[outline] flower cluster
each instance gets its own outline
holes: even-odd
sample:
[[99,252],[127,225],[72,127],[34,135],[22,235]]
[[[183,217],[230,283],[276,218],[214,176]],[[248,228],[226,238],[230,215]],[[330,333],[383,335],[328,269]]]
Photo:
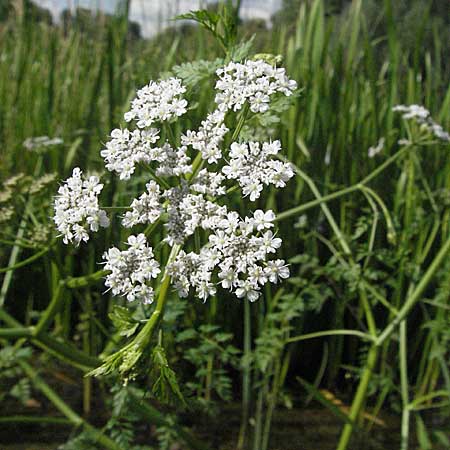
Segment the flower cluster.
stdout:
[[131,207],[131,211],[127,211],[122,221],[124,227],[130,228],[138,224],[151,224],[157,221],[161,214],[162,209],[160,203],[160,198],[161,194],[159,186],[155,181],[151,181],[146,184],[147,192],[142,194],[139,198],[133,200]]
[[268,282],[277,283],[279,279],[288,278],[289,270],[284,260],[267,261],[268,256],[276,251],[281,245],[281,239],[274,236],[270,229],[276,216],[271,211],[256,210],[252,218],[246,217],[243,221],[236,212],[230,212],[214,226],[214,233],[209,236],[209,243],[202,247],[199,254],[192,252],[188,253],[180,252],[175,261],[169,265],[169,273],[180,296],[186,297],[191,287],[195,289],[196,295],[205,301],[208,297],[215,294],[217,283],[234,293],[239,298],[246,297],[251,301],[257,300],[260,294],[261,286]]
[[134,172],[136,164],[143,162],[147,163],[156,158],[159,152],[158,148],[152,148],[152,144],[156,143],[159,138],[159,131],[153,128],[144,131],[138,130],[133,131],[116,129],[111,132],[111,140],[106,144],[106,148],[101,151],[101,155],[105,160],[105,166],[107,170],[116,172],[124,180],[129,179]]
[[435,136],[436,138],[445,142],[450,142],[450,134],[443,129],[441,125],[437,124],[432,118],[430,113],[427,109],[422,106],[413,104],[414,105],[398,105],[393,107],[393,111],[403,113],[402,115],[403,119],[408,120],[412,120],[416,121],[419,125],[423,126],[426,130]]
[[206,119],[202,122],[198,131],[188,130],[185,135],[182,136],[182,143],[186,146],[192,146],[192,148],[200,152],[204,160],[211,164],[216,163],[222,158],[222,152],[220,147],[226,134],[230,130],[224,125],[225,111],[217,110],[208,115]]
[[240,186],[242,187],[244,196],[250,196],[250,200],[253,201],[260,197],[260,194],[263,189],[263,184],[267,185],[272,184],[279,188],[284,187],[286,183],[294,174],[291,165],[280,161],[271,159],[275,155],[280,151],[281,145],[280,141],[275,141],[270,143],[264,142],[261,147],[260,142],[236,143],[232,143],[230,153],[230,159],[228,165],[224,166],[222,170],[223,174],[229,179],[237,179]]
[[[203,301],[215,293],[218,286],[231,291],[239,298],[247,297],[251,302],[259,298],[261,286],[268,282],[275,283],[290,275],[284,260],[269,258],[281,246],[281,239],[275,236],[271,230],[275,216],[272,211],[257,210],[252,216],[243,218],[217,201],[226,201],[226,194],[240,185],[244,196],[253,201],[260,197],[264,184],[282,188],[294,174],[291,165],[276,158],[281,149],[281,142],[228,142],[225,138],[230,131],[227,118],[248,103],[250,112],[255,114],[267,111],[273,95],[279,93],[290,97],[297,84],[287,77],[284,70],[259,60],[242,63],[231,63],[218,71],[216,107],[201,123],[197,130],[187,130],[180,137],[180,146],[175,145],[176,139],[170,131],[170,124],[165,124],[164,135],[170,139],[164,142],[157,126],[185,114],[188,102],[182,97],[186,90],[179,79],[173,78],[151,83],[138,91],[124,120],[135,123],[128,129],[115,129],[101,152],[108,170],[117,173],[122,180],[128,180],[134,173],[138,165],[149,173],[146,191],[132,201],[122,220],[123,226],[129,228],[154,224],[159,220],[164,223],[165,235],[162,243],[171,246],[175,258],[165,266],[180,296],[186,296],[192,287]],[[123,295],[130,301],[137,299],[149,304],[153,299],[152,279],[158,276],[160,269],[144,234],[129,236],[126,251],[113,247],[104,254],[105,269],[111,272],[105,280],[114,295]],[[65,237],[64,242],[87,240],[86,223],[93,227],[107,224],[106,214],[98,208],[97,198],[102,186],[93,188],[95,202],[91,199],[91,210],[83,209],[82,194],[72,195],[74,180],[69,179],[57,203],[55,220]],[[195,233],[196,253],[180,250],[177,257],[178,246],[189,245]],[[236,140],[240,127],[248,116],[241,114],[232,140]],[[214,165],[203,169],[205,163]],[[205,242],[202,248],[199,237]],[[191,164],[193,155],[197,159]]]
[[289,97],[297,87],[296,82],[287,77],[283,68],[277,68],[262,60],[256,61],[247,61],[243,64],[239,63],[231,62],[225,67],[217,70],[216,74],[220,77],[216,84],[216,88],[219,92],[216,95],[215,100],[218,105],[220,110],[225,111],[231,109],[235,111],[240,110],[247,100],[250,106],[250,110],[255,113],[265,113],[269,108],[270,96],[278,92],[282,93]]
[[190,187],[192,191],[214,197],[225,195],[226,191],[225,187],[221,184],[225,181],[225,176],[220,173],[216,172],[210,172],[206,169],[202,169],[197,175],[194,179]]
[[182,84],[180,79],[174,78],[169,78],[158,83],[151,81],[148,85],[137,91],[136,98],[132,101],[131,110],[125,114],[124,118],[128,122],[136,119],[136,123],[139,128],[146,128],[157,122],[163,122],[182,115],[187,111],[187,101],[181,96],[186,92],[186,88]]
[[153,288],[147,284],[152,278],[156,278],[160,272],[159,264],[154,258],[152,247],[148,246],[146,238],[144,234],[140,234],[136,236],[130,235],[127,241],[128,249],[123,251],[113,247],[103,254],[103,259],[106,261],[104,269],[112,272],[107,275],[105,283],[107,287],[111,289],[113,294],[125,296],[128,301],[140,300],[144,303],[152,303],[154,296]]
[[98,231],[99,227],[109,227],[109,220],[105,212],[99,208],[98,197],[103,187],[96,176],[92,176],[87,179],[82,179],[82,172],[79,168],[75,168],[71,177],[66,180],[64,185],[60,186],[55,202],[54,207],[55,211],[54,220],[58,230],[63,236],[64,243],[75,242],[76,246],[82,241],[86,242],[89,238],[88,231]]
[[166,241],[172,246],[175,244],[182,244],[188,236],[192,235],[199,226],[204,230],[210,230],[214,229],[219,221],[223,218],[226,213],[226,207],[217,204],[205,199],[203,195],[199,194],[192,194],[186,182],[180,185],[182,186],[172,188],[165,191],[163,195],[168,201],[167,211],[168,215],[168,220],[166,224],[167,234]]

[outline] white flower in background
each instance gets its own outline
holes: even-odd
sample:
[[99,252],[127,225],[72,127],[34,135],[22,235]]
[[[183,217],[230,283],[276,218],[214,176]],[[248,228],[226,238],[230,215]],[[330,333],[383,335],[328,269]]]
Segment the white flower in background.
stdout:
[[78,168],[74,168],[71,177],[66,180],[64,185],[60,186],[55,202],[54,207],[55,212],[54,221],[58,230],[63,236],[64,243],[73,242],[77,245],[82,241],[86,242],[89,238],[88,231],[98,231],[99,227],[108,227],[110,222],[105,212],[99,208],[98,201],[98,197],[103,187],[98,178],[93,175],[87,179],[82,179],[82,171]]
[[150,126],[156,122],[163,122],[182,115],[187,111],[187,101],[181,97],[186,92],[186,88],[182,84],[180,79],[174,78],[171,78],[158,82],[151,81],[148,85],[137,91],[136,96],[131,105],[131,110],[124,115],[126,121],[136,120],[136,123],[139,128],[145,128]]
[[128,228],[132,227],[138,224],[151,224],[157,221],[161,214],[162,208],[160,202],[161,193],[158,183],[151,181],[146,184],[147,192],[143,193],[139,198],[133,200],[131,206],[132,210],[126,212],[122,222],[123,225]]
[[195,289],[196,295],[205,300],[208,296],[216,294],[215,284],[220,284],[223,288],[235,293],[238,298],[246,298],[251,301],[255,301],[260,295],[261,286],[268,282],[277,283],[279,279],[289,277],[289,269],[283,260],[268,261],[268,256],[281,246],[281,239],[275,237],[271,231],[267,231],[261,234],[259,230],[270,228],[275,217],[272,211],[265,211],[257,210],[253,217],[247,217],[242,221],[236,212],[231,212],[217,224],[209,238],[209,243],[202,247],[198,254],[181,252],[169,267],[169,273],[180,296],[186,297],[191,287]]
[[382,139],[381,137],[375,146],[373,146],[369,147],[368,152],[368,157],[371,158],[372,158],[378,154],[383,150],[385,142],[385,138],[383,136]]
[[31,137],[26,139],[23,143],[24,146],[27,150],[32,151],[45,147],[50,147],[60,145],[64,143],[63,139],[58,137],[51,138],[47,136],[40,136],[38,137]]
[[281,145],[280,140],[268,143],[266,142],[261,145],[259,142],[237,143],[231,143],[230,158],[228,165],[223,167],[222,171],[228,179],[237,179],[240,186],[242,187],[244,196],[250,196],[250,200],[253,201],[260,197],[260,194],[263,188],[263,184],[267,185],[272,184],[279,188],[284,187],[286,183],[294,174],[291,164],[271,159],[275,155],[280,151]]
[[402,105],[393,106],[392,110],[395,112],[403,112],[402,116],[405,120],[416,119],[414,120],[424,121],[430,117],[430,113],[427,109],[422,106],[413,104],[408,106]]
[[128,249],[123,251],[113,247],[103,254],[103,258],[105,261],[105,269],[112,272],[106,276],[105,285],[112,290],[112,294],[125,296],[128,301],[140,300],[144,303],[152,303],[154,296],[153,288],[147,284],[151,279],[156,278],[160,272],[159,264],[154,258],[152,247],[147,245],[147,241],[144,234],[130,236],[127,241]]
[[101,151],[101,155],[105,160],[105,166],[107,170],[116,172],[122,180],[127,180],[134,173],[136,164],[143,162],[149,163],[159,157],[161,150],[158,148],[152,148],[152,146],[159,138],[159,130],[152,128],[147,130],[135,130],[133,131],[116,129],[111,132],[112,139],[106,143],[106,148]]
[[424,127],[427,131],[434,135],[436,138],[445,142],[450,142],[450,134],[443,129],[441,125],[437,124],[432,118],[430,113],[427,109],[422,106],[413,104],[414,105],[398,105],[393,107],[393,111],[403,113],[402,115],[403,119],[408,120],[413,120]]
[[247,100],[250,105],[250,110],[255,113],[265,113],[269,108],[270,96],[278,92],[282,93],[289,97],[297,87],[297,83],[287,77],[283,68],[277,68],[260,59],[256,61],[247,61],[243,64],[240,63],[230,62],[226,67],[218,69],[216,72],[219,78],[216,84],[216,90],[219,91],[216,95],[215,100],[218,105],[220,110],[224,111],[232,109],[234,111],[241,109]]

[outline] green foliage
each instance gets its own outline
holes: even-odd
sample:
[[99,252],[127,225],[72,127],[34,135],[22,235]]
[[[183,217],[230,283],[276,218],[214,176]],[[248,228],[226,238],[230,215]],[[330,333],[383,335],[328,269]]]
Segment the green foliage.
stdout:
[[179,387],[175,372],[170,368],[167,359],[164,348],[160,345],[156,345],[152,351],[152,364],[151,379],[155,380],[152,387],[152,393],[158,400],[164,403],[169,403],[173,400],[173,396],[179,402],[186,406],[186,403]]
[[200,325],[198,331],[190,328],[179,333],[176,338],[176,342],[186,347],[183,353],[183,358],[195,367],[195,372],[194,379],[187,381],[185,385],[191,396],[196,395],[192,400],[196,400],[205,411],[210,411],[213,405],[212,402],[215,396],[225,401],[231,400],[231,395],[232,381],[227,369],[231,367],[238,368],[239,361],[238,356],[239,350],[231,344],[232,334],[221,331],[220,327],[215,325]]
[[181,78],[186,86],[191,88],[199,85],[200,82],[211,77],[219,67],[223,65],[224,60],[220,58],[215,59],[217,60],[211,61],[200,60],[192,62],[187,62],[173,67],[172,70],[173,73],[176,77]]
[[237,15],[230,0],[223,7],[220,14],[217,13],[211,10],[203,10],[191,11],[188,13],[179,15],[175,18],[178,20],[191,20],[200,24],[204,29],[208,30],[221,45],[224,51],[228,54],[228,50],[232,48],[235,43],[237,35]]
[[[179,128],[199,123],[212,105],[201,87],[214,80],[214,71],[225,62],[259,58],[284,67],[301,87],[295,96],[278,98],[264,115],[249,115],[239,138],[246,140],[281,139],[285,156],[308,175],[323,196],[353,186],[403,148],[398,139],[409,139],[414,145],[368,185],[380,200],[361,188],[307,208],[299,215],[279,222],[285,260],[289,260],[291,276],[276,293],[268,291],[257,303],[249,305],[248,323],[243,326],[244,306],[223,295],[211,305],[170,297],[161,326],[164,333],[164,348],[153,339],[150,348],[122,343],[135,337],[154,307],[117,306],[94,282],[65,293],[63,304],[42,339],[55,339],[57,349],[68,345],[64,360],[70,362],[74,348],[88,358],[122,349],[93,373],[101,375],[122,371],[129,385],[118,384],[107,390],[112,377],[83,383],[85,399],[92,394],[110,415],[104,431],[120,448],[139,449],[140,428],[150,420],[130,406],[149,396],[164,408],[167,423],[156,426],[156,441],[147,443],[161,449],[179,445],[178,413],[190,409],[218,413],[225,402],[243,400],[243,429],[252,417],[253,448],[267,450],[273,411],[277,406],[301,407],[303,391],[293,381],[299,372],[315,395],[321,385],[353,395],[367,368],[371,345],[352,336],[332,335],[289,343],[289,339],[305,334],[339,329],[370,332],[361,289],[364,293],[378,333],[391,323],[419,283],[449,234],[449,148],[436,143],[422,128],[407,124],[390,111],[395,104],[424,104],[447,130],[450,123],[450,92],[448,88],[448,28],[440,1],[423,7],[423,2],[348,2],[291,0],[274,20],[274,28],[254,35],[250,23],[238,28],[234,8],[192,12],[180,18],[197,22],[209,31],[211,39],[200,29],[169,30],[151,41],[132,40],[126,22],[107,17],[105,27],[89,14],[77,13],[78,25],[66,15],[63,28],[52,27],[44,20],[16,17],[0,1],[0,16],[9,18],[0,27],[0,179],[0,256],[2,268],[13,266],[51,244],[50,250],[38,261],[1,274],[0,304],[20,321],[33,326],[43,316],[59,280],[97,272],[101,252],[113,243],[127,239],[114,226],[88,248],[62,249],[52,243],[51,202],[58,183],[75,164],[93,170],[100,168],[99,147],[111,129],[118,126],[135,88],[169,73],[178,76],[198,96]],[[439,269],[407,317],[409,402],[450,388],[448,361],[450,334],[448,263]],[[376,416],[384,409],[400,414],[406,409],[402,402],[398,328],[384,343],[367,387],[367,412]],[[17,363],[22,359],[34,364],[30,349],[8,344],[0,353],[0,400],[27,402],[30,397],[30,383]],[[279,213],[318,200],[307,181],[300,176],[290,182],[283,196],[270,192],[254,206]],[[423,448],[450,446],[446,432],[428,421],[421,409],[411,412],[411,431]],[[140,176],[129,188],[106,178],[105,195],[116,206],[141,193],[146,179]],[[65,450],[102,448],[91,433],[85,430],[66,443]],[[52,147],[23,148],[25,139],[43,135],[63,137],[64,142]],[[444,420],[449,410],[448,401],[437,396],[418,404],[422,408],[433,408]],[[386,140],[381,153],[370,159],[366,151],[382,137]],[[0,316],[8,340],[18,325]],[[240,197],[228,194],[236,210],[241,210]],[[351,255],[342,249],[342,239],[348,244]],[[161,230],[153,230],[156,241]],[[217,53],[217,40],[223,52]]]
[[124,307],[117,305],[115,305],[112,311],[109,315],[114,327],[118,332],[120,336],[129,337],[135,334],[136,331],[139,326],[140,322],[132,317],[133,315],[129,308]]
[[8,397],[12,397],[25,405],[31,397],[31,385],[29,379],[25,377],[24,373],[19,364],[20,360],[29,361],[32,356],[32,350],[28,347],[24,347],[17,349],[12,346],[5,346],[0,351],[0,402],[5,401]]

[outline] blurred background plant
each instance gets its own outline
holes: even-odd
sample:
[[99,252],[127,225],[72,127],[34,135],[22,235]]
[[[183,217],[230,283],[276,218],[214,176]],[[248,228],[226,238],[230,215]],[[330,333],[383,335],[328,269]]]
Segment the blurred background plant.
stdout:
[[[2,424],[59,424],[66,448],[242,448],[260,450],[271,448],[317,448],[316,442],[283,444],[273,439],[275,411],[308,411],[316,401],[332,413],[344,429],[328,448],[396,448],[448,448],[450,375],[449,363],[450,295],[449,263],[450,147],[391,109],[398,104],[423,104],[447,131],[450,126],[450,19],[447,1],[404,1],[284,0],[271,20],[271,27],[261,20],[237,20],[240,2],[208,3],[208,12],[223,19],[218,28],[231,39],[221,42],[201,26],[186,20],[144,40],[138,24],[128,20],[130,1],[119,2],[116,14],[93,13],[86,9],[66,10],[57,22],[48,11],[27,0],[0,2],[0,275],[0,344]],[[273,191],[258,199],[258,207],[278,211],[285,258],[291,262],[291,278],[278,289],[267,289],[263,298],[252,304],[217,297],[205,304],[171,294],[161,336],[165,349],[151,355],[152,371],[123,387],[116,379],[96,380],[82,376],[100,363],[100,356],[120,347],[150,313],[151,306],[123,309],[103,293],[99,263],[104,249],[126,238],[117,226],[100,232],[88,247],[61,248],[51,221],[53,195],[60,180],[66,178],[74,165],[98,174],[103,166],[99,151],[110,130],[122,124],[122,117],[136,89],[169,71],[180,77],[199,100],[180,124],[187,127],[198,126],[211,101],[202,85],[211,85],[214,72],[224,57],[223,46],[236,61],[256,53],[280,55],[288,75],[299,83],[301,95],[278,104],[242,131],[263,138],[281,138],[285,157],[297,166],[297,177],[281,195]],[[145,178],[124,186],[105,174],[105,195],[113,205],[142,191]],[[400,436],[392,442],[382,441],[386,424]],[[225,420],[235,424],[228,433],[219,432]],[[187,425],[202,438],[202,443],[185,429]]]

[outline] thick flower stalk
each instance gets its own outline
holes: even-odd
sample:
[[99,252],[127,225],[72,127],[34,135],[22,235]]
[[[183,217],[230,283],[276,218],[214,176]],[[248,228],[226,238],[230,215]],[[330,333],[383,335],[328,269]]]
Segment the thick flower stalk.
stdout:
[[[204,301],[220,289],[230,292],[238,298],[254,301],[260,297],[262,285],[276,283],[289,276],[289,270],[284,260],[274,257],[282,242],[273,229],[275,216],[273,212],[258,210],[243,218],[227,204],[227,192],[241,190],[243,196],[253,202],[259,198],[265,186],[284,187],[294,173],[290,163],[281,161],[276,157],[281,150],[281,141],[261,142],[239,142],[239,132],[247,117],[269,111],[271,99],[278,95],[290,96],[296,88],[296,83],[287,77],[284,70],[260,60],[242,63],[232,62],[217,71],[215,106],[196,130],[187,130],[176,139],[170,125],[187,111],[186,89],[178,78],[152,82],[139,90],[124,118],[131,126],[126,129],[115,129],[101,153],[106,169],[117,174],[121,180],[128,180],[137,170],[148,174],[147,190],[131,201],[122,219],[122,225],[133,230],[124,250],[114,247],[105,252],[106,286],[117,296],[123,296],[126,300],[153,303],[156,288],[154,280],[160,278],[156,306],[153,315],[133,341],[116,354],[110,356],[97,374],[113,371],[126,372],[140,359],[162,314],[169,285],[183,298],[191,294]],[[105,213],[98,208],[97,197],[101,190],[98,180],[80,181],[81,171],[75,168],[73,177],[67,181],[55,203],[55,220],[66,242],[88,240],[88,232],[107,225]],[[170,261],[156,261],[147,236],[140,231],[134,234],[134,229],[148,230],[150,225],[157,226],[161,221],[166,234],[161,244],[172,247]],[[82,203],[70,200],[71,191],[77,192],[77,199],[83,199]],[[195,252],[192,246],[195,235]]]

